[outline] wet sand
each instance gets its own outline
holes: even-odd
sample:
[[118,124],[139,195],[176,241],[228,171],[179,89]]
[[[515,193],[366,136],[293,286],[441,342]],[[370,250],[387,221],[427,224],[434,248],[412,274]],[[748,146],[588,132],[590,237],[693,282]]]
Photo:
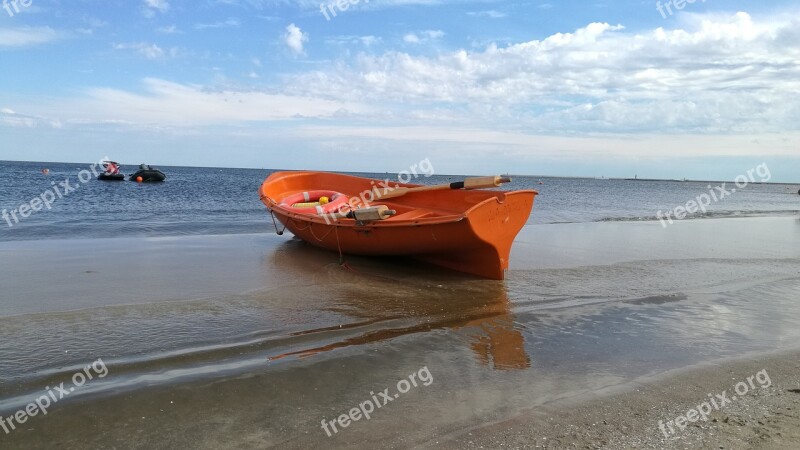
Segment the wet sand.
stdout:
[[[596,398],[578,397],[544,406],[505,421],[458,432],[450,436],[432,439],[422,448],[602,448],[617,449],[640,448],[669,449],[701,448],[708,449],[797,449],[800,442],[800,350],[768,355],[757,355],[709,364],[687,370],[674,371],[595,394]],[[665,424],[696,409],[711,395],[723,395],[730,402],[723,406],[719,399],[720,408],[710,407],[711,412],[704,421],[698,415],[693,423],[687,420],[684,430],[673,424],[672,430]],[[736,385],[765,370],[770,380],[762,386],[756,381],[755,388],[741,396],[735,396]]]
[[[692,220],[664,229],[657,223],[645,222],[527,226],[512,253],[512,267],[505,282],[478,280],[413,262],[347,257],[343,268],[336,255],[272,234],[0,243],[0,284],[4,292],[0,321],[0,415],[7,417],[96,358],[104,358],[109,372],[7,435],[0,430],[2,448],[265,448],[354,447],[403,448],[436,444],[535,447],[537,434],[557,440],[563,427],[548,429],[539,411],[553,411],[555,423],[582,428],[581,445],[637,446],[612,438],[637,435],[619,416],[626,402],[607,395],[648,385],[662,411],[683,410],[695,391],[666,388],[672,375],[676,387],[685,383],[680,371],[734,358],[791,350],[800,340],[800,222],[794,217]],[[434,381],[410,389],[373,413],[328,437],[320,422],[334,420],[386,388],[397,393],[397,382],[426,367]],[[778,362],[797,361],[794,353],[776,358],[774,385],[791,383]],[[580,419],[605,415],[611,431],[586,427]],[[657,439],[657,428],[638,435]],[[704,392],[714,392],[711,374]]]

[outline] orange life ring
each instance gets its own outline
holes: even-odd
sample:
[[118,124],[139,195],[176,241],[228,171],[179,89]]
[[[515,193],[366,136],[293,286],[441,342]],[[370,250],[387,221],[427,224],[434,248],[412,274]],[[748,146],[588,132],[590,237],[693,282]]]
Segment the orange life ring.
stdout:
[[[292,212],[303,214],[322,214],[335,212],[342,206],[346,204],[349,200],[347,196],[341,193],[333,191],[316,190],[314,191],[301,192],[287,197],[280,201],[280,206]],[[302,208],[291,206],[297,203],[317,202],[322,197],[327,197],[331,200],[326,204],[313,207],[308,207]]]

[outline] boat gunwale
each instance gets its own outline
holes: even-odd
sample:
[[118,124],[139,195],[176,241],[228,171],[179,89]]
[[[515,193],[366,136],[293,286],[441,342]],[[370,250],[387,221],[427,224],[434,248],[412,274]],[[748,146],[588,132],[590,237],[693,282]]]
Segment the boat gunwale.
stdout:
[[[461,213],[439,215],[432,217],[421,217],[397,220],[390,218],[383,221],[360,223],[354,219],[342,218],[331,220],[318,215],[295,213],[280,205],[278,201],[268,196],[265,192],[267,184],[270,183],[270,178],[278,174],[291,177],[317,173],[313,171],[279,171],[269,175],[262,184],[259,190],[261,200],[271,212],[275,212],[293,220],[298,220],[309,223],[316,223],[331,226],[350,228],[374,228],[420,226],[454,223],[468,219],[473,212],[481,209],[493,201],[502,204],[506,201],[496,195],[487,198],[471,206]],[[531,194],[538,196],[538,191],[530,189],[510,191],[482,190],[480,192],[495,193],[502,193],[504,197],[511,195]],[[364,177],[360,177],[332,172],[321,172],[323,173],[369,181],[384,181]],[[391,183],[396,187],[420,187],[425,185],[402,183]],[[412,208],[418,210],[428,210],[432,212],[436,210],[425,208]],[[386,203],[393,203],[390,198]]]

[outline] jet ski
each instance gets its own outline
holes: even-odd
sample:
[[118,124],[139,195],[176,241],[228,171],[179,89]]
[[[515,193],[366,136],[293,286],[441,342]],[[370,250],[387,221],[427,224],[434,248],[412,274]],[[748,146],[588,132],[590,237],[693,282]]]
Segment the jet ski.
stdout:
[[145,164],[141,164],[136,172],[130,175],[129,180],[139,182],[162,182],[166,179],[166,175],[161,171],[150,166]]
[[104,161],[103,164],[104,172],[98,175],[97,179],[104,181],[124,181],[125,175],[121,173],[120,174],[119,163],[112,161]]

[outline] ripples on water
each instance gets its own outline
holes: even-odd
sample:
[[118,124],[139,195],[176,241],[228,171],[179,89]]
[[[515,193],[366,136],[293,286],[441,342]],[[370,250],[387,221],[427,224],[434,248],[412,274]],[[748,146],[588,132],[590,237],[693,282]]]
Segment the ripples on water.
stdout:
[[[800,338],[800,304],[794,301],[800,293],[800,261],[783,259],[750,261],[725,260],[651,261],[574,268],[512,271],[506,283],[471,279],[401,263],[350,258],[353,271],[334,263],[331,254],[292,240],[281,244],[261,262],[265,270],[276,270],[292,284],[244,294],[185,302],[105,307],[78,311],[0,318],[0,372],[5,380],[0,389],[0,411],[20,405],[44,385],[56,383],[101,354],[114,375],[82,393],[116,392],[209,379],[227,378],[285,366],[301,359],[331,356],[342,350],[377,351],[399,338],[414,338],[419,355],[445,351],[455,338],[482,368],[504,371],[534,368],[554,373],[580,373],[620,377],[640,376],[677,365],[779,346]],[[449,353],[447,364],[459,365],[460,352]]]

